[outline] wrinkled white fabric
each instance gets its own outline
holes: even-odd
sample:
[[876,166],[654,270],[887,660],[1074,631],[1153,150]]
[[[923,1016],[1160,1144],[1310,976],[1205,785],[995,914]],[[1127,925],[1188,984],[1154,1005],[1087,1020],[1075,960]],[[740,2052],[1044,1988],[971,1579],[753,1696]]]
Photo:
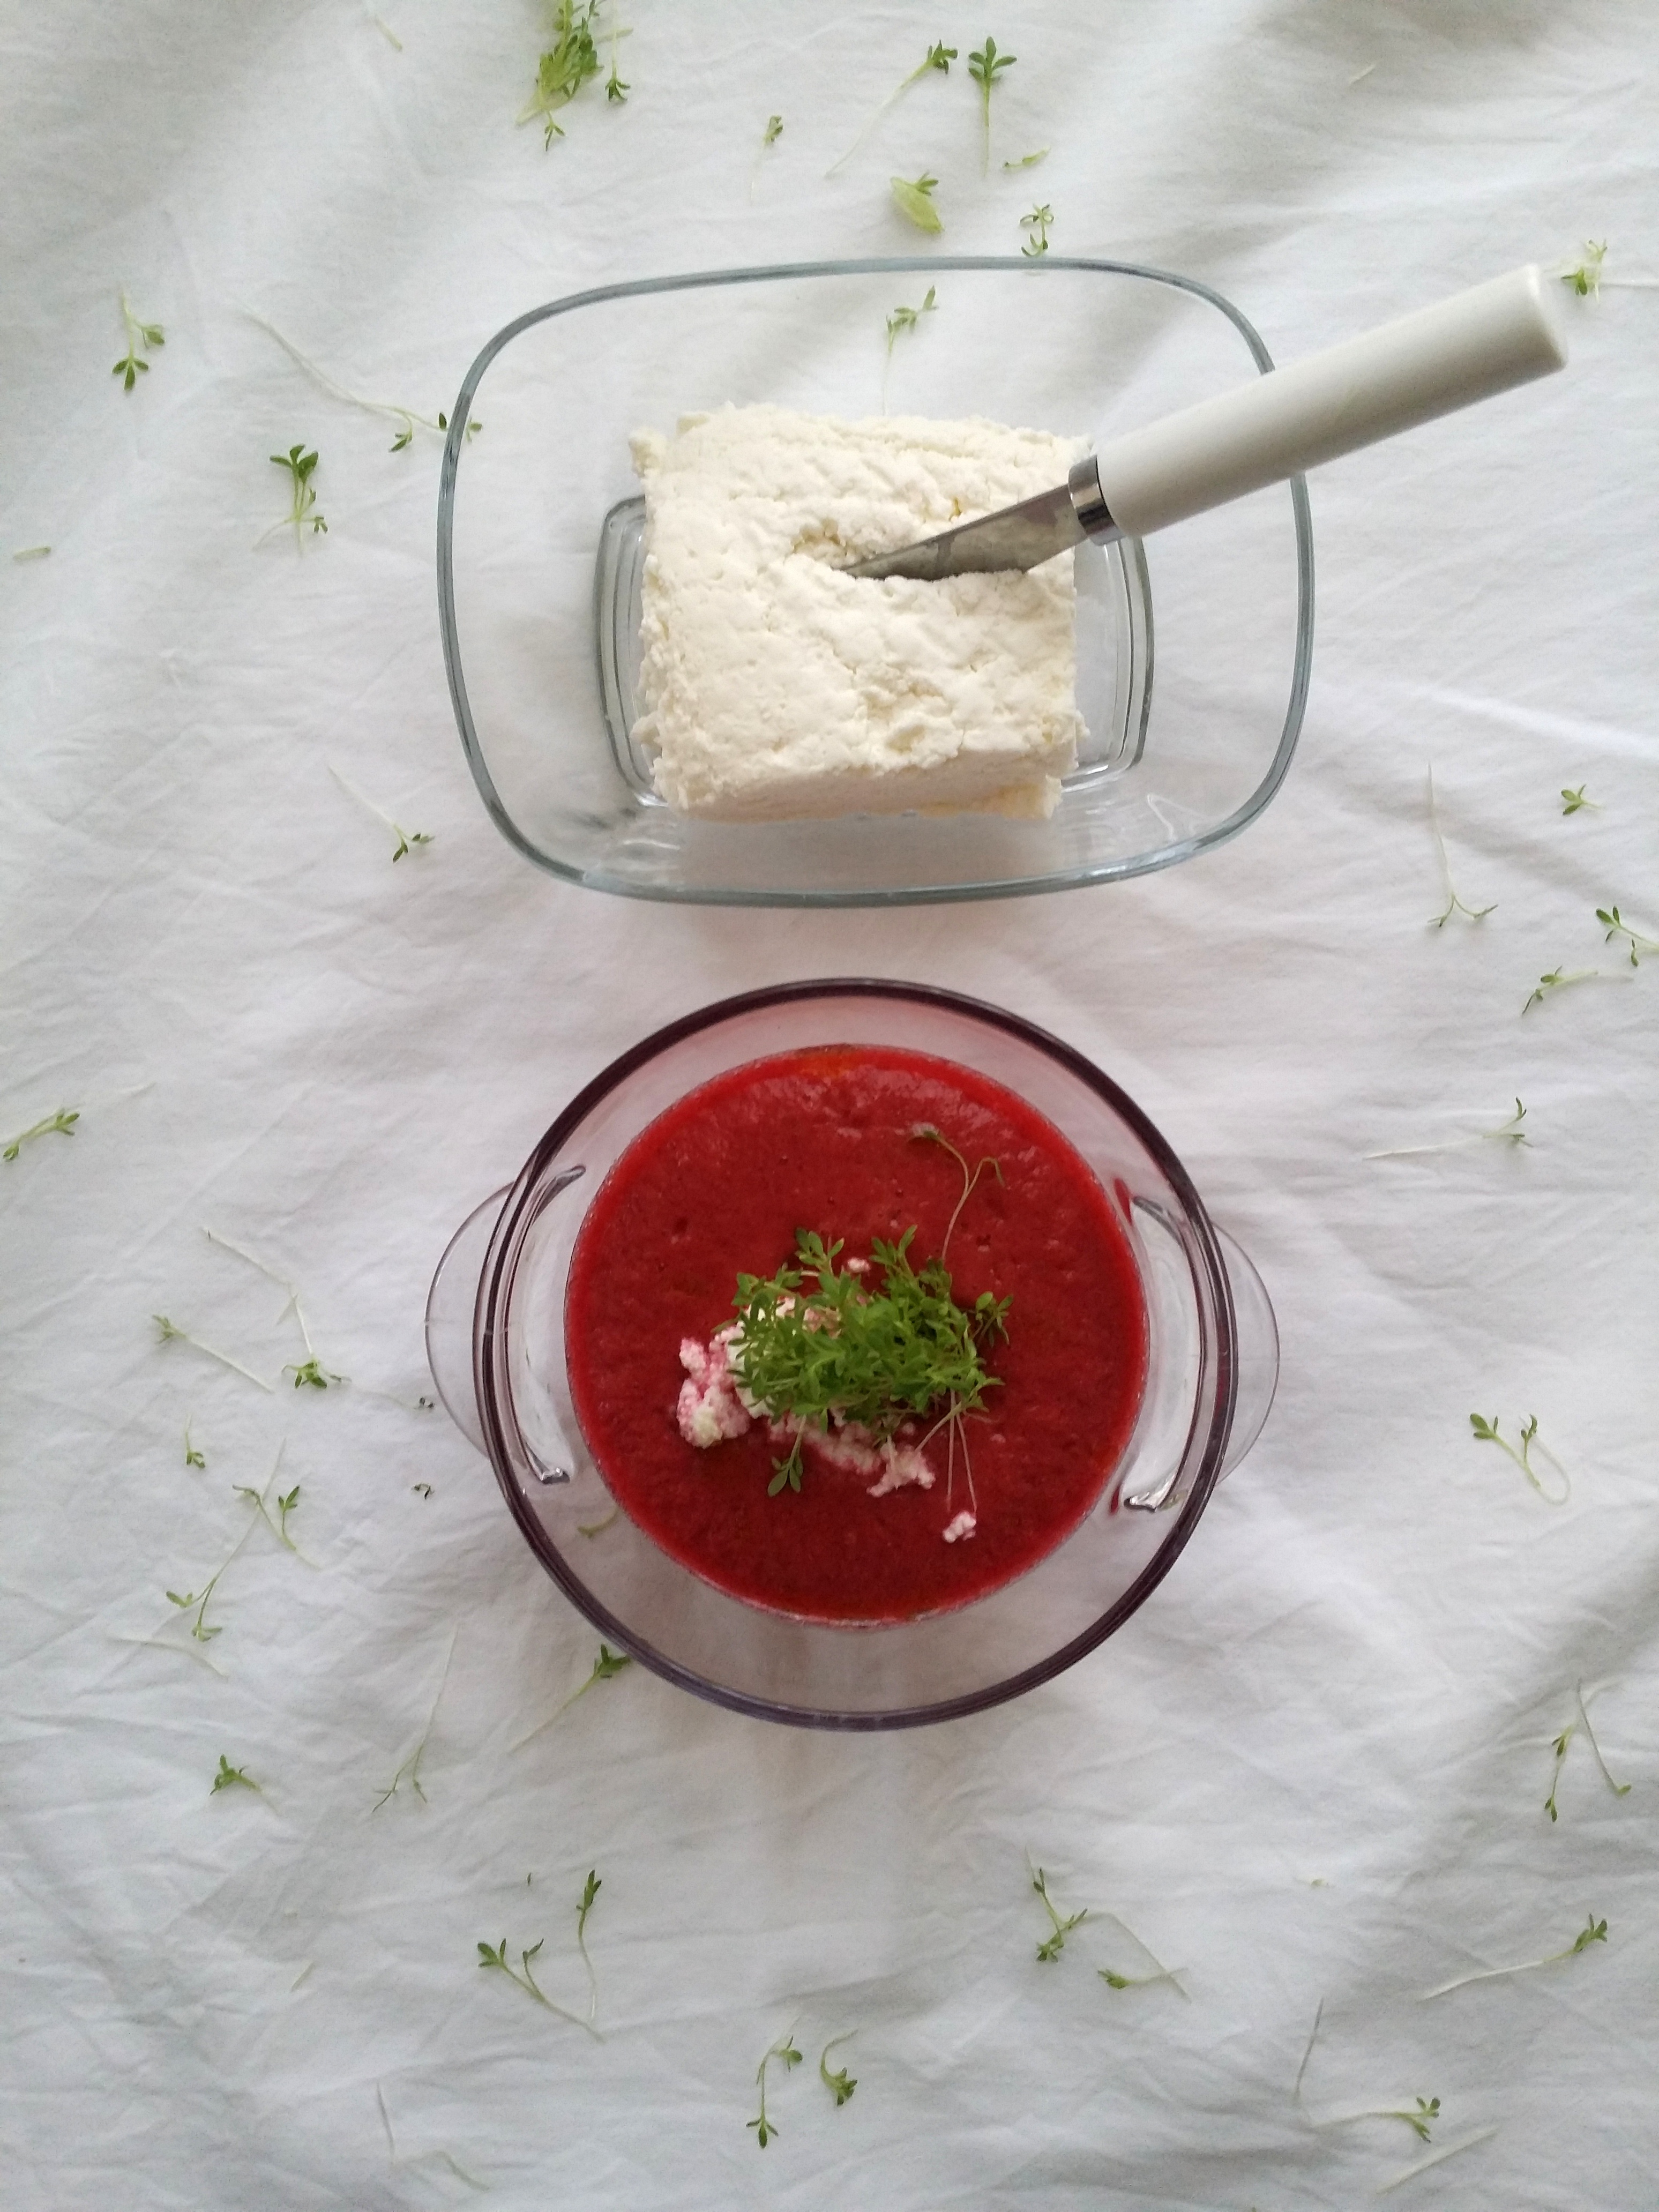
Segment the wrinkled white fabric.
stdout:
[[[0,20],[3,260],[0,1134],[66,1107],[82,1119],[2,1163],[0,2150],[9,2208],[738,2207],[1351,2208],[1431,2149],[1495,2133],[1394,2199],[1487,2211],[1649,2206],[1655,2161],[1656,1515],[1659,957],[1621,968],[1596,906],[1659,935],[1654,556],[1659,28],[1645,0],[1006,0],[981,15],[879,4],[629,8],[622,110],[590,86],[550,150],[514,123],[543,35],[531,5],[58,0]],[[1559,267],[1605,238],[1607,289],[1571,306],[1567,375],[1333,467],[1313,483],[1319,599],[1313,696],[1297,762],[1261,820],[1205,860],[1102,892],[892,913],[769,915],[611,901],[539,877],[487,821],[455,742],[434,617],[434,438],[331,400],[247,315],[263,314],[350,389],[435,416],[483,339],[517,311],[587,284],[671,270],[914,249],[886,182],[927,166],[959,251],[1008,251],[1028,199],[1052,206],[1054,249],[1117,253],[1210,279],[1290,358],[1530,258]],[[1101,1061],[1159,1123],[1267,1279],[1283,1329],[1283,1382],[1268,1428],[1153,1600],[1098,1653],[1044,1691],[969,1722],[895,1737],[812,1735],[732,1717],[630,1668],[514,1748],[589,1675],[598,1643],[531,1559],[483,1463],[421,1395],[424,1289],[448,1233],[612,1055],[701,1001],[772,979],[863,972],[935,981],[1017,1008]],[[479,1941],[527,1948],[550,1997],[586,2011],[574,1910],[590,1866],[599,2043],[477,1965]],[[1030,175],[982,179],[967,52],[989,29],[1018,61],[995,88],[995,160],[1053,149]],[[314,447],[325,538],[252,544],[284,505],[270,453]],[[1573,1483],[1553,1509],[1468,1424],[1476,1409],[1514,1437],[1529,1414]],[[297,1558],[257,1525],[190,1641],[183,1612],[243,1534],[278,1454]],[[282,1288],[201,1236],[206,1224],[294,1281],[331,1389],[278,1379],[306,1354]],[[1432,2146],[1393,2119],[1315,2128],[1291,2089],[1322,1999],[1303,2098],[1316,2118],[1439,2096]],[[1591,1913],[1607,1939],[1547,1970],[1416,2001],[1452,1975],[1561,1950]],[[115,380],[120,286],[167,337],[131,394]],[[961,57],[908,92],[835,179],[823,173],[933,37]],[[1425,927],[1445,900],[1424,801],[1431,762],[1457,890],[1487,918]],[[770,2147],[748,2130],[761,2053],[793,2027],[805,2063],[769,2070]],[[1025,1853],[1080,1925],[1047,1965]],[[1542,1810],[1581,1680],[1620,1798],[1577,1734]],[[154,1328],[160,1312],[279,1385],[268,1394]],[[838,2110],[816,2075],[821,2045],[843,2031],[855,2097]],[[1153,1972],[1113,1914],[1185,1981],[1114,1991],[1096,1971]],[[1520,1012],[1537,976],[1558,967],[1614,975]],[[431,842],[407,854],[329,769]],[[1529,1147],[1483,1141],[1522,1098]],[[262,1785],[209,1793],[221,1756]]]

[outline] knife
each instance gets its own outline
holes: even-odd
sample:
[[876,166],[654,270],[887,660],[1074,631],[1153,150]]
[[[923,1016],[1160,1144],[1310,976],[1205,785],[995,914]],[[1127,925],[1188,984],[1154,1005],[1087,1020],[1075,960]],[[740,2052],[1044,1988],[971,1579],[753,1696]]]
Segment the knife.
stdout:
[[1565,342],[1538,266],[1528,265],[1118,438],[1073,466],[1066,482],[1021,503],[848,567],[853,577],[933,580],[967,572],[1027,569],[1083,541],[1142,536],[1565,366]]

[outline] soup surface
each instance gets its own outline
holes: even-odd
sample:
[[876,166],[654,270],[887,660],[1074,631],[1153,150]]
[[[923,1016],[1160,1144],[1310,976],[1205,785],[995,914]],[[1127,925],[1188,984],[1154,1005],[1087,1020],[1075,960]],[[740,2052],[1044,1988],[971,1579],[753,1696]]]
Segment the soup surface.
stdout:
[[[606,1176],[578,1233],[565,1298],[566,1356],[577,1418],[596,1463],[623,1510],[668,1554],[735,1597],[801,1617],[839,1623],[899,1621],[964,1604],[1024,1571],[1060,1541],[1100,1500],[1132,1435],[1146,1376],[1148,1325],[1136,1261],[1115,1202],[1060,1132],[1014,1093],[970,1068],[896,1048],[826,1046],[755,1060],[693,1090],[640,1133]],[[842,1242],[840,1267],[915,1229],[908,1257],[918,1271],[943,1251],[955,1303],[971,1311],[982,1292],[1007,1302],[1005,1337],[984,1343],[983,1364],[998,1380],[952,1433],[942,1403],[895,1437],[911,1479],[878,1496],[870,1467],[804,1432],[798,1489],[777,1482],[793,1437],[760,1413],[740,1432],[707,1444],[690,1441],[680,1413],[690,1373],[735,1318],[738,1274],[768,1277],[795,1258],[799,1231]],[[994,1161],[972,1183],[950,1147],[969,1165]],[[933,1483],[915,1479],[918,1447]],[[863,1278],[880,1294],[880,1267]]]

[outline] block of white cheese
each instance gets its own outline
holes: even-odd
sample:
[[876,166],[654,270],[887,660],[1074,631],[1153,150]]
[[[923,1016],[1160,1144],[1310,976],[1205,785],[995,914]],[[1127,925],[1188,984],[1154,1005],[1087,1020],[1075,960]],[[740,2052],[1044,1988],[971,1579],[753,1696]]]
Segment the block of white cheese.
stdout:
[[1029,817],[1051,814],[1083,728],[1075,702],[1073,562],[1068,552],[1032,571],[963,575],[935,581],[853,579],[843,564],[1025,499],[1062,482],[1083,441],[985,422],[884,417],[844,421],[755,405],[684,417],[673,438],[643,430],[631,442],[647,506],[639,738],[650,751],[659,793],[684,814],[733,823],[869,812],[991,811]]

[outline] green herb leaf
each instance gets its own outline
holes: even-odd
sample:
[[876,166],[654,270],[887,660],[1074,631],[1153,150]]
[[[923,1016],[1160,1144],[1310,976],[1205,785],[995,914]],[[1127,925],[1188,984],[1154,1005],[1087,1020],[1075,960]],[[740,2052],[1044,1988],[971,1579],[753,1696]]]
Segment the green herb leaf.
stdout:
[[591,2021],[596,2015],[598,1990],[597,1978],[585,1942],[585,1929],[602,1882],[593,1869],[589,1870],[577,1909],[577,1943],[590,1982],[590,2003],[587,2014]]
[[291,480],[291,503],[289,512],[264,535],[269,538],[276,530],[292,526],[297,543],[301,542],[307,524],[313,534],[327,532],[326,520],[316,508],[317,493],[310,480],[319,464],[318,451],[305,452],[301,444],[296,444],[285,454],[274,454],[269,457],[273,465],[287,471]]
[[915,83],[934,70],[948,76],[951,62],[957,58],[958,50],[938,41],[929,46],[922,60],[879,105],[848,150],[825,173],[831,177],[840,170],[865,142],[883,114]]
[[1431,918],[1429,926],[1441,929],[1455,913],[1461,913],[1473,922],[1480,921],[1495,909],[1495,902],[1478,909],[1468,907],[1455,892],[1452,881],[1445,846],[1438,818],[1433,776],[1431,767],[1427,775],[1428,811],[1430,824],[1448,897],[1448,905],[1436,916]]
[[1021,227],[1030,230],[1033,234],[1022,246],[1022,253],[1029,258],[1037,258],[1049,251],[1048,231],[1054,222],[1052,208],[1046,204],[1034,208],[1029,214],[1019,218]]
[[819,2075],[825,2087],[832,2093],[837,2110],[852,2098],[857,2085],[856,2077],[852,2077],[845,2068],[832,2071],[826,2065],[830,2051],[856,2034],[855,2030],[847,2032],[830,2039],[824,2046],[818,2063]]
[[1563,801],[1562,812],[1565,817],[1587,808],[1601,811],[1601,803],[1589,799],[1585,794],[1585,786],[1582,784],[1575,788],[1563,787],[1559,794]]
[[232,1768],[226,1756],[221,1753],[217,1773],[212,1782],[210,1794],[217,1794],[227,1788],[239,1785],[259,1793],[262,1787],[251,1778],[242,1767]]
[[1605,942],[1612,943],[1615,938],[1621,937],[1628,942],[1630,966],[1639,967],[1638,949],[1651,953],[1659,952],[1659,940],[1636,931],[1623,923],[1620,908],[1615,905],[1607,909],[1595,908],[1595,919],[1606,927]]
[[914,180],[894,176],[890,179],[892,197],[900,211],[918,228],[928,234],[939,234],[945,226],[932,196],[939,181],[936,177],[925,173]]
[[1044,147],[1016,160],[1006,161],[1000,165],[1005,172],[1016,172],[1030,168],[1042,162],[1051,149]]
[[114,364],[112,374],[123,378],[125,391],[134,390],[137,375],[149,373],[150,362],[139,357],[138,349],[142,346],[147,350],[161,348],[166,342],[161,325],[143,322],[133,313],[125,289],[118,295],[120,309],[128,341],[127,354]]
[[1470,1413],[1469,1419],[1474,1440],[1494,1443],[1523,1474],[1534,1490],[1551,1504],[1565,1504],[1571,1491],[1570,1478],[1546,1447],[1540,1444],[1539,1450],[1548,1459],[1560,1480],[1559,1494],[1553,1494],[1532,1464],[1531,1453],[1537,1438],[1538,1426],[1536,1416],[1529,1416],[1522,1431],[1518,1449],[1500,1434],[1497,1417],[1489,1421],[1479,1413]]
[[1563,274],[1561,279],[1580,297],[1599,295],[1602,265],[1607,249],[1607,241],[1585,240],[1582,263]]
[[70,1136],[74,1135],[74,1126],[80,1118],[79,1110],[60,1110],[42,1119],[7,1142],[0,1154],[5,1161],[13,1161],[18,1158],[23,1145],[46,1133],[62,1133]]
[[766,2108],[766,2073],[769,2063],[775,2058],[781,2063],[786,2070],[802,2062],[802,2053],[793,2044],[793,2027],[788,2034],[769,2048],[762,2059],[756,2076],[759,2087],[759,2113],[746,2124],[757,2131],[758,2146],[764,2149],[771,2138],[781,2131],[769,2119]]
[[1017,58],[1011,54],[999,54],[994,39],[987,35],[982,48],[970,53],[968,65],[970,76],[980,87],[983,136],[983,172],[989,173],[991,134],[990,128],[990,108],[992,90],[1000,72],[1013,65]]
[[1605,1917],[1598,1922],[1592,1914],[1572,1943],[1560,1951],[1510,1966],[1481,1971],[1459,1977],[1424,1994],[1419,2001],[1427,2002],[1476,1982],[1501,1978],[1535,1970],[1576,1957],[1595,1943],[1607,1942],[1607,1923]]
[[204,1468],[206,1465],[205,1458],[200,1450],[193,1446],[191,1440],[191,1421],[186,1420],[184,1434],[185,1453],[185,1463],[187,1468]]
[[763,147],[771,147],[781,136],[783,129],[783,119],[780,114],[773,113],[768,119],[763,142]]
[[[554,137],[565,135],[556,116],[575,98],[584,84],[600,72],[600,64],[593,28],[602,0],[556,0],[553,15],[553,46],[540,56],[534,93],[517,119],[520,125],[536,118],[544,123],[544,146],[550,148]],[[613,46],[612,76],[615,71]]]
[[936,311],[936,289],[930,286],[920,307],[912,307],[902,305],[889,313],[885,323],[887,355],[890,361],[896,337],[915,330],[922,313]]
[[1048,1893],[1045,1870],[1037,1867],[1030,1869],[1032,1889],[1039,1897],[1050,1922],[1052,1931],[1049,1936],[1036,1946],[1036,1955],[1040,1962],[1051,1963],[1056,1960],[1064,1949],[1067,1936],[1090,1917],[1086,1907],[1062,1919]]

